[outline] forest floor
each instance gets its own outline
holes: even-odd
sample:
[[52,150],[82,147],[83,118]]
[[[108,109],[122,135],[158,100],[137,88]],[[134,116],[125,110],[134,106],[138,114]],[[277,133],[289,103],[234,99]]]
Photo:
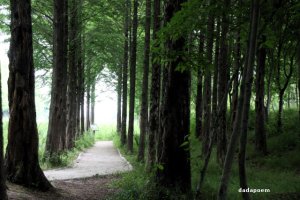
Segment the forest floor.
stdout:
[[114,148],[112,141],[98,141],[93,147],[81,153],[74,163],[71,167],[55,169],[45,171],[45,174],[55,188],[48,192],[40,192],[25,188],[14,184],[8,183],[8,193],[9,199],[27,199],[29,200],[44,199],[48,200],[53,199],[92,200],[98,200],[105,199],[111,194],[115,193],[117,189],[109,186],[112,182],[120,177],[118,173],[132,170],[132,166],[120,154],[117,149]]

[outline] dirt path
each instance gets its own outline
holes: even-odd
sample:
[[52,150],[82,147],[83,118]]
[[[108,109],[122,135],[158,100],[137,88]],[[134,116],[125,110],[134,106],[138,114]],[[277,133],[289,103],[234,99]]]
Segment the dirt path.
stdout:
[[48,192],[40,192],[25,188],[21,186],[9,183],[8,184],[8,193],[9,199],[20,200],[53,200],[51,199],[60,200],[100,200],[105,199],[117,191],[116,187],[111,189],[110,184],[112,181],[120,178],[121,177],[115,173],[132,170],[132,166],[120,155],[117,149],[113,147],[112,141],[102,141],[96,143],[93,147],[80,154],[80,156],[76,159],[75,163],[72,167],[49,170],[44,172],[47,177],[51,182],[54,187],[54,189]]
[[79,178],[83,178],[90,177],[98,175],[107,175],[132,170],[132,166],[120,155],[117,149],[113,147],[112,141],[98,141],[93,147],[80,154],[75,163],[72,167],[49,170],[44,172],[48,180],[63,180]]

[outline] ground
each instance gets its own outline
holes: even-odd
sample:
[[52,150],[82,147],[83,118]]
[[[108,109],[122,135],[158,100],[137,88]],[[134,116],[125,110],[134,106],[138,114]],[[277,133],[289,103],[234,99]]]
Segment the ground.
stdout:
[[51,182],[54,187],[50,192],[40,192],[25,188],[21,186],[10,183],[8,183],[8,193],[9,199],[16,199],[21,200],[25,199],[32,200],[44,199],[49,200],[54,199],[56,200],[61,199],[66,200],[70,199],[75,200],[100,200],[105,199],[110,195],[116,192],[117,189],[110,186],[112,182],[120,177],[118,173],[132,170],[132,166],[120,154],[117,149],[114,148],[112,141],[99,141],[91,148],[80,154],[72,167],[49,170],[44,172],[47,177]]

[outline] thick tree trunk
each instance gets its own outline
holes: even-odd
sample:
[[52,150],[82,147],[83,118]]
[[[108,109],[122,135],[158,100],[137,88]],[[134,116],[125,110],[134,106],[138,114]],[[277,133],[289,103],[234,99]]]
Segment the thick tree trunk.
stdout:
[[118,134],[121,134],[121,111],[122,101],[121,103],[122,99],[122,66],[120,66],[122,65],[118,66],[118,70],[117,74],[118,78],[117,93],[117,130]]
[[[226,87],[228,80],[228,74],[229,70],[228,61],[228,42],[229,20],[228,13],[227,15],[226,11],[230,6],[230,0],[224,0],[224,10],[222,14],[221,34],[220,47],[219,67],[218,88],[218,98],[220,113],[218,121],[217,148],[217,156],[219,164],[222,166],[224,162],[227,148],[227,123],[226,119],[227,107],[227,98],[228,94],[226,92]],[[223,98],[225,98],[224,102]]]
[[203,95],[202,91],[203,83],[203,68],[200,64],[201,60],[202,62],[204,51],[204,34],[201,33],[199,37],[199,56],[200,60],[199,61],[199,65],[197,71],[197,87],[196,106],[196,118],[195,116],[196,123],[195,121],[196,127],[195,134],[197,138],[201,138],[202,136],[202,130],[203,112]]
[[216,30],[216,34],[215,49],[214,56],[215,54],[214,61],[214,67],[213,80],[213,84],[212,101],[212,126],[214,127],[218,127],[216,116],[218,105],[218,86],[219,68],[219,63],[220,45],[220,17],[217,18]]
[[124,49],[123,68],[123,81],[122,85],[123,85],[122,113],[122,119],[121,138],[121,145],[125,145],[126,143],[126,133],[127,113],[127,88],[128,68],[128,63],[129,43],[129,38],[128,34],[129,26],[129,10],[130,2],[129,0],[125,0],[126,4],[125,13],[124,32],[125,41],[124,42]]
[[46,157],[56,156],[64,150],[66,142],[66,134],[67,98],[66,94],[67,90],[67,57],[66,59],[67,51],[67,42],[66,29],[65,31],[67,20],[67,12],[66,8],[65,1],[58,0],[54,0],[54,15],[53,50],[53,66],[52,79],[51,100],[49,112],[49,118],[47,138],[46,145]]
[[[169,187],[176,186],[183,191],[187,191],[190,190],[190,181],[191,175],[190,171],[189,148],[182,148],[182,144],[187,140],[187,135],[189,134],[190,116],[190,80],[191,76],[189,71],[180,72],[176,70],[177,66],[182,62],[185,62],[184,57],[181,53],[175,59],[171,59],[167,64],[168,76],[168,80],[166,83],[164,98],[162,104],[162,112],[161,119],[163,135],[163,152],[160,161],[163,166],[162,170],[157,171],[157,176],[160,183],[164,186]],[[181,9],[182,1],[169,0],[165,5],[165,17],[167,23],[177,11]],[[175,41],[168,40],[166,47],[168,53],[175,51],[178,52],[184,52],[185,39],[181,37]]]
[[[236,148],[236,144],[240,134],[241,134],[240,142],[239,163],[240,186],[244,189],[247,188],[247,182],[245,170],[245,158],[247,137],[247,133],[248,117],[250,105],[251,90],[253,77],[253,70],[254,60],[256,48],[257,33],[259,18],[259,0],[252,0],[252,9],[249,42],[248,51],[242,78],[242,82],[240,96],[238,102],[238,108],[236,118],[233,129],[230,142],[226,155],[222,176],[218,195],[218,199],[221,200],[227,199],[227,192],[228,184],[231,172],[232,166],[233,161]],[[248,199],[250,198],[248,193],[242,193],[244,199]]]
[[[203,102],[203,111],[204,117],[203,130],[202,155],[206,155],[208,151],[211,122],[211,108],[212,110],[211,102],[212,98],[211,97],[211,69],[207,66],[204,71],[204,81]],[[212,64],[213,61],[212,58],[214,34],[213,35],[214,29],[214,17],[211,13],[208,17],[207,26],[207,31],[206,38],[207,36],[206,52],[206,56],[208,64]]]
[[142,87],[142,92],[140,116],[140,138],[139,145],[138,158],[139,162],[144,160],[145,142],[145,138],[147,134],[148,130],[148,91],[149,69],[150,49],[150,36],[151,16],[151,0],[146,0],[146,10],[145,31],[145,37],[144,58],[143,78]]
[[75,141],[77,133],[77,113],[78,109],[77,104],[77,92],[78,78],[77,74],[78,67],[77,69],[78,59],[78,47],[77,43],[78,35],[78,18],[77,1],[79,0],[72,0],[70,6],[70,29],[69,34],[70,32],[69,40],[70,38],[69,53],[69,63],[68,78],[68,105],[67,124],[68,148],[69,149],[73,148],[75,144]]
[[129,100],[130,98],[129,105],[129,112],[128,133],[128,139],[127,143],[128,147],[128,151],[132,153],[133,151],[133,144],[134,124],[134,116],[135,100],[135,96],[136,76],[136,59],[137,39],[137,33],[138,19],[137,15],[138,9],[138,0],[134,0],[133,20],[132,29],[132,44],[130,58],[130,95]]
[[[265,94],[264,89],[265,84],[264,80],[265,76],[265,70],[266,52],[266,48],[262,47],[258,50],[258,57],[256,75],[256,93],[255,110],[256,114],[255,133],[255,143],[256,151],[265,155],[267,154],[266,131],[265,133],[265,115],[264,98]],[[261,36],[263,37],[262,42],[265,42],[266,39],[265,36]]]
[[8,130],[8,141],[5,164],[6,168],[7,178],[10,181],[27,187],[31,187],[42,190],[48,190],[52,187],[46,178],[39,165],[38,152],[38,136],[36,120],[35,98],[34,89],[35,86],[33,60],[32,33],[31,8],[30,1],[24,1],[10,0],[11,18],[11,37],[9,55],[9,75],[8,86],[9,108],[10,116]]
[[[6,176],[4,171],[4,167],[3,148],[3,124],[2,99],[2,79],[1,70],[0,71],[0,199],[5,200],[9,199],[8,198],[6,190],[7,186],[6,185]],[[1,64],[0,67],[1,68]]]
[[[148,171],[152,169],[156,160],[156,139],[159,133],[159,124],[160,118],[159,120],[160,100],[160,95],[161,87],[160,89],[161,69],[160,63],[158,60],[159,56],[156,52],[152,52],[152,71],[150,91],[150,104],[149,117],[148,148],[148,152],[147,167]],[[160,16],[160,8],[161,0],[154,0],[153,5],[153,34],[152,38],[156,47],[158,44],[154,42],[158,39],[158,32],[160,28],[161,19]]]

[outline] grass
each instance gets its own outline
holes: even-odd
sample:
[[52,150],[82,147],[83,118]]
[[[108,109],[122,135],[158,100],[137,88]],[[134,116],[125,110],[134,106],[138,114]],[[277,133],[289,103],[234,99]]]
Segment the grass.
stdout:
[[[246,162],[247,168],[247,173],[249,188],[256,189],[270,189],[271,193],[250,193],[252,199],[262,200],[267,199],[295,199],[299,198],[300,190],[300,158],[299,154],[300,150],[300,129],[297,110],[285,110],[283,120],[283,133],[278,133],[276,126],[276,113],[271,113],[269,122],[266,126],[267,134],[267,142],[269,154],[266,156],[262,156],[256,153],[254,149],[254,115],[252,111],[249,127],[249,138],[247,148],[247,158]],[[123,200],[128,199],[190,199],[175,191],[164,191],[165,197],[159,196],[157,189],[162,190],[166,189],[155,187],[152,174],[146,173],[145,168],[145,164],[137,162],[136,158],[137,150],[137,146],[135,142],[133,154],[128,154],[126,150],[126,146],[121,147],[119,137],[115,134],[113,138],[115,146],[119,148],[121,152],[125,157],[134,167],[133,171],[121,174],[121,179],[114,182],[111,186],[117,188],[119,192],[114,195],[111,199]],[[216,195],[219,187],[222,171],[222,167],[217,163],[216,156],[216,151],[214,148],[212,154],[203,188],[203,199],[217,199]],[[199,173],[203,163],[201,156],[200,158],[201,148],[201,143],[191,134],[190,139],[191,164],[192,180],[192,189],[194,192],[199,178]],[[233,167],[228,190],[228,199],[233,200],[237,200],[242,199],[241,194],[237,191],[240,187],[239,182],[238,167],[237,160],[235,160]],[[191,133],[195,131],[193,122],[191,125]],[[110,132],[113,133],[115,129],[111,129]]]

